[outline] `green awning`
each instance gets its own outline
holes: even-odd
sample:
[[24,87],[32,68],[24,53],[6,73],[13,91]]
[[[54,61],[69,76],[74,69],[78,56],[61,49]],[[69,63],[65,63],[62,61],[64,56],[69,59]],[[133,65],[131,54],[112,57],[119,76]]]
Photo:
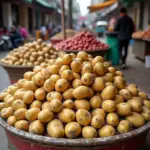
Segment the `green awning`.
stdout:
[[48,8],[57,9],[52,5],[54,4],[49,3],[44,0],[36,0],[36,2],[37,2],[43,6]]
[[32,0],[25,0],[25,2],[32,3]]

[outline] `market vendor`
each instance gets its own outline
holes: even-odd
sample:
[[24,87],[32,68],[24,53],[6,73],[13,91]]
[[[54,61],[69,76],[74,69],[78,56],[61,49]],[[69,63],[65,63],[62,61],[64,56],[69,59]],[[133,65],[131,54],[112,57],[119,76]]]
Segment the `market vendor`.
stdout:
[[[134,25],[134,24],[131,18],[127,15],[127,11],[126,8],[121,8],[120,11],[120,15],[119,19],[118,19],[114,30],[118,33],[119,45],[119,51],[121,60],[121,64],[122,64],[121,68],[124,69],[126,68],[126,61],[128,53],[128,49],[130,38],[131,40],[132,33],[133,33],[135,28]],[[124,48],[124,53],[123,51]]]

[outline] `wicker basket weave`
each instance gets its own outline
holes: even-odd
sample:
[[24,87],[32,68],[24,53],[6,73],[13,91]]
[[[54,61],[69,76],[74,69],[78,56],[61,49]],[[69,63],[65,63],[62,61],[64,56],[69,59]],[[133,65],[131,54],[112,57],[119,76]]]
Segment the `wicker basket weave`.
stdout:
[[33,67],[34,66],[29,67],[21,66],[12,66],[4,64],[1,62],[0,61],[0,65],[7,71],[11,84],[16,83],[18,80],[23,78],[24,73],[28,71],[32,71]]

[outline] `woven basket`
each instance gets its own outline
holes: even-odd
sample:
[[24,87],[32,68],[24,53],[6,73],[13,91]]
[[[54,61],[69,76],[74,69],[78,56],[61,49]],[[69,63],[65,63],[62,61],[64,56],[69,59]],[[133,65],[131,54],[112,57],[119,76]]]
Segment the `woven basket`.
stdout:
[[16,83],[18,80],[23,78],[24,73],[28,71],[32,71],[33,67],[34,66],[30,67],[18,66],[12,66],[4,64],[1,62],[0,61],[0,65],[7,71],[11,84]]

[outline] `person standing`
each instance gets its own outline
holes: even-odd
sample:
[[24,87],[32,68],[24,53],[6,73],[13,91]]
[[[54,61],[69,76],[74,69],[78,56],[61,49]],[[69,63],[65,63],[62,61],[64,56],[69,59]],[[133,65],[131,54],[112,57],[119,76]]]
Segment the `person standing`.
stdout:
[[135,27],[133,22],[131,18],[127,15],[127,11],[126,8],[121,8],[120,11],[120,16],[116,23],[115,28],[114,30],[118,33],[119,47],[119,52],[121,59],[121,64],[122,64],[121,68],[124,69],[126,68],[126,61],[128,53],[128,50],[129,42],[132,36],[132,34],[134,31]]
[[24,28],[19,25],[18,28],[19,31],[22,37],[25,39],[28,37],[28,30],[27,32],[26,28]]

